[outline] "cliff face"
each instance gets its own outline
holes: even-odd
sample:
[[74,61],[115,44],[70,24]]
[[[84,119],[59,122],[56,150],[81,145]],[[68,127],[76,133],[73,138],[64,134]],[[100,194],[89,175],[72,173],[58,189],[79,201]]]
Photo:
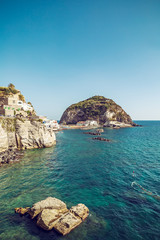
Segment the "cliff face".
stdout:
[[24,121],[16,119],[15,119],[4,118],[0,119],[0,152],[7,150],[9,148],[27,149],[36,148],[50,147],[54,145],[56,143],[56,139],[55,134],[51,129],[47,129],[43,124],[37,121],[32,121],[24,120]]
[[93,97],[88,99],[72,105],[66,109],[61,118],[60,121],[61,124],[75,124],[80,121],[93,120],[97,121],[98,124],[106,126],[116,125],[123,126],[133,126],[134,124],[130,116],[118,105],[112,100],[106,98],[102,96],[95,96]]

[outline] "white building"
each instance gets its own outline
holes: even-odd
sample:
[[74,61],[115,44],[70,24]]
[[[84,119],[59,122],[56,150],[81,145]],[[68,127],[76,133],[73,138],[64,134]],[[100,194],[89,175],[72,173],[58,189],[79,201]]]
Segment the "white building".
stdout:
[[98,122],[94,120],[88,120],[85,122],[85,126],[93,126],[91,127],[96,126],[94,127],[98,126]]
[[21,107],[21,109],[22,107],[24,111],[32,111],[33,109],[33,107],[30,107],[32,106],[26,103],[24,103],[24,102],[19,100],[17,103],[17,105]]
[[46,119],[48,120],[43,121],[44,125],[48,128],[52,128],[54,130],[58,130],[60,127],[57,121],[56,120],[52,120]]

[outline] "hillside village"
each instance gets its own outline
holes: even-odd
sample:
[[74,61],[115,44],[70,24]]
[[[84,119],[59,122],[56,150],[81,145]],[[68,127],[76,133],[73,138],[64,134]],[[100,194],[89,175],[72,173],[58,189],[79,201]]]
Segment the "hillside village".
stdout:
[[3,117],[9,117],[13,118],[18,117],[22,119],[35,120],[41,121],[47,128],[54,128],[52,129],[57,130],[59,129],[59,125],[56,120],[50,120],[43,116],[37,116],[37,115],[31,103],[29,102],[26,103],[25,98],[21,93],[20,90],[15,89],[15,87],[12,83],[7,86],[9,87],[0,87],[0,116]]

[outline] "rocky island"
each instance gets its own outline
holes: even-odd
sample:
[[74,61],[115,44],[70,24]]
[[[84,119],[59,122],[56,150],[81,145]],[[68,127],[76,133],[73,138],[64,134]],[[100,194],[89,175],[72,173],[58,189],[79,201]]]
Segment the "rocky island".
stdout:
[[132,120],[130,116],[118,105],[111,99],[106,98],[102,96],[94,96],[92,97],[87,99],[83,101],[81,101],[68,107],[63,114],[60,120],[60,124],[64,125],[68,125],[75,124],[78,126],[93,126],[100,127],[98,126],[109,127],[129,127],[136,126],[136,125]]

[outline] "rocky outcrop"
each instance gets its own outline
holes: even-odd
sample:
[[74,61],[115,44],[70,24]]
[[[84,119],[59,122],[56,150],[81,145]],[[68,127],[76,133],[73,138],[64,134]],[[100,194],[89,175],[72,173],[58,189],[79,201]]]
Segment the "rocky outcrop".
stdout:
[[0,152],[7,150],[10,148],[26,149],[37,148],[49,147],[53,146],[56,142],[55,134],[53,130],[51,129],[47,129],[41,122],[37,121],[22,120],[14,118],[4,118],[0,119]]
[[23,155],[23,151],[19,151],[18,149],[14,149],[12,148],[5,151],[1,152],[0,153],[0,166],[4,164],[12,163],[19,160],[24,154]]
[[83,204],[79,204],[77,205],[72,207],[67,213],[63,215],[55,222],[54,229],[63,235],[65,235],[69,233],[69,232],[75,228],[87,218],[89,213],[89,209]]
[[94,135],[101,135],[101,133],[97,132],[83,132],[83,134]]
[[26,214],[27,214],[30,209],[29,207],[23,208],[19,207],[21,208],[15,208],[15,213],[19,213],[20,216],[22,216]]
[[94,140],[103,141],[107,142],[111,142],[111,140],[109,139],[104,138],[100,137],[95,137],[97,138],[91,138]]
[[56,139],[54,131],[51,129],[47,129],[45,125],[38,121],[20,120],[21,119],[11,118],[6,118],[2,117],[1,119],[0,117],[0,166],[5,163],[9,163],[17,160],[24,154],[18,150],[37,148],[51,147],[56,143]]
[[54,228],[55,230],[63,235],[66,235],[67,234],[72,230],[82,223],[82,220],[74,215],[73,213],[69,212],[67,213],[57,220],[57,221],[54,226]]
[[12,147],[16,147],[15,132],[15,121],[14,119],[6,118],[2,118],[4,117],[0,118],[0,152],[4,151]]
[[119,124],[123,127],[126,126],[126,127],[130,127],[135,125],[132,120],[130,116],[118,105],[112,100],[104,97],[102,96],[95,96],[93,97],[88,99],[72,105],[66,109],[62,116],[60,120],[60,124],[77,124],[78,122],[82,122],[90,120],[97,121],[98,124],[103,126],[110,127]]
[[66,204],[60,200],[55,198],[49,197],[46,199],[36,203],[30,208],[15,208],[15,212],[20,214],[22,216],[26,214],[30,215],[32,219],[37,217],[37,225],[47,231],[53,229],[62,234],[62,235],[66,235],[67,234],[75,228],[85,220],[89,214],[89,209],[83,204],[79,204],[75,206],[73,206],[69,211],[67,208]]
[[46,147],[50,147],[54,145],[56,141],[55,134],[52,129],[47,129],[41,122],[35,121],[31,121],[27,120],[23,122],[17,119],[15,128],[16,130],[15,135],[16,137],[17,147],[21,149],[41,148]]
[[55,223],[55,219],[56,220],[63,215],[63,213],[57,209],[43,209],[39,215],[38,216],[37,225],[45,230],[50,230],[54,227]]
[[46,199],[41,201],[34,204],[30,210],[29,213],[33,219],[35,217],[41,212],[43,211],[41,210],[48,209],[52,209],[57,210],[62,213],[66,212],[67,211],[68,211],[65,203],[60,200],[56,198],[49,197],[47,198]]
[[83,204],[79,204],[75,206],[73,206],[70,210],[70,212],[74,214],[74,215],[78,217],[83,221],[86,219],[89,213],[89,209]]

